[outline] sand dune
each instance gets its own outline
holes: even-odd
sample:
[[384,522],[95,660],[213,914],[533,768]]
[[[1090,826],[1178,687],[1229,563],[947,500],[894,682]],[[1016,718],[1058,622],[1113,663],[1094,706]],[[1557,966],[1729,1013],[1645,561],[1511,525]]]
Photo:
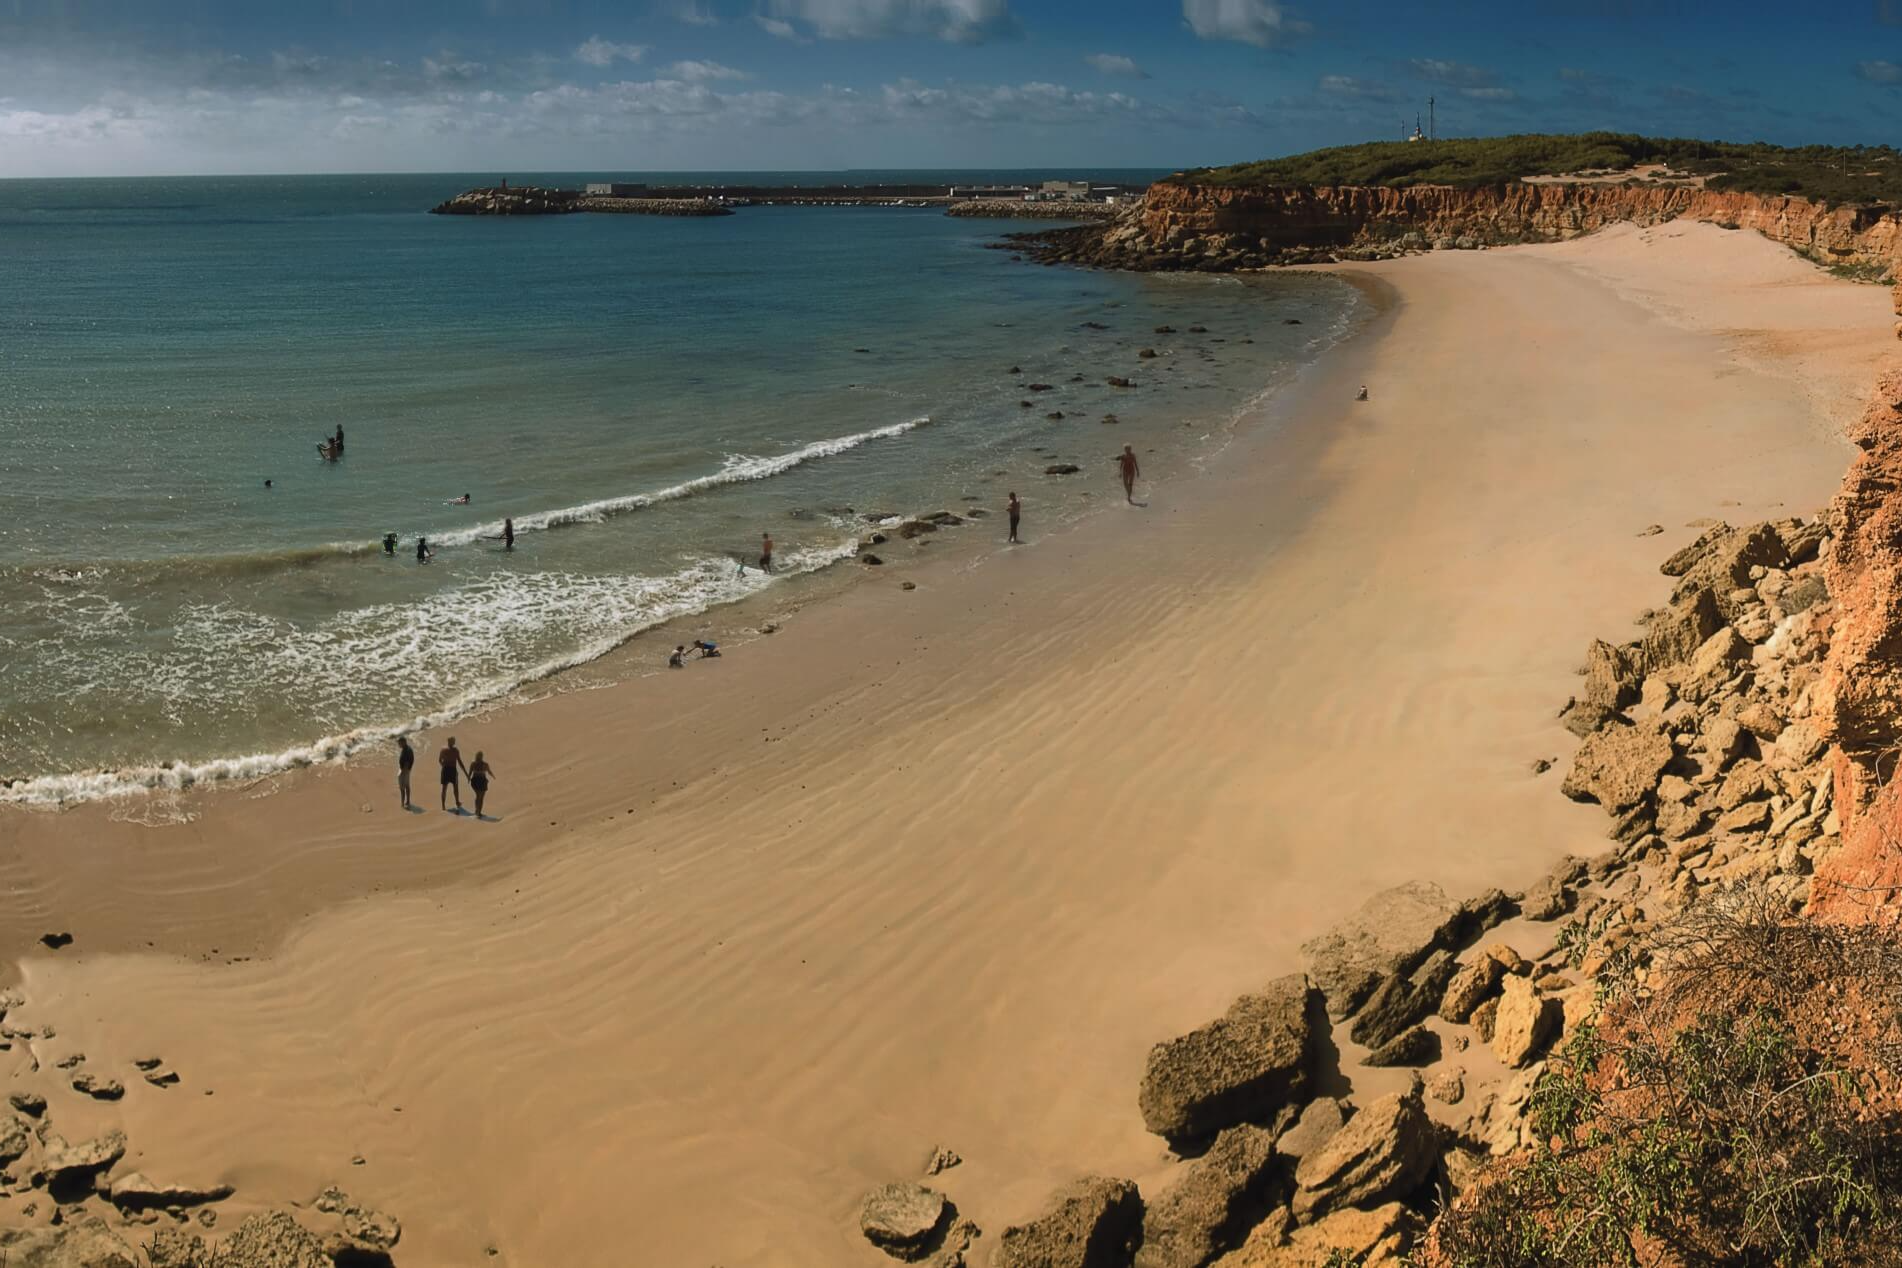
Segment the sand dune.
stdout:
[[[1351,270],[1389,306],[1373,328],[1332,357],[1195,477],[1059,536],[1033,542],[971,568],[947,561],[919,572],[916,593],[874,579],[713,664],[553,697],[456,728],[497,765],[496,824],[401,813],[382,767],[307,772],[266,798],[228,792],[186,800],[190,823],[140,828],[102,808],[0,819],[0,924],[36,1016],[58,1022],[40,1060],[83,1049],[96,1067],[160,1052],[184,1080],[105,1107],[62,1093],[63,1123],[123,1123],[141,1170],[235,1183],[234,1209],[305,1199],[331,1180],[405,1220],[404,1265],[877,1264],[852,1221],[865,1188],[916,1173],[935,1143],[965,1156],[943,1187],[987,1231],[1033,1213],[1048,1189],[1086,1169],[1157,1180],[1169,1162],[1135,1110],[1144,1052],[1296,962],[1297,945],[1375,889],[1417,875],[1459,891],[1526,882],[1560,853],[1602,850],[1602,812],[1570,805],[1528,764],[1572,747],[1555,720],[1587,640],[1656,596],[1655,560],[1701,517],[1812,513],[1835,487],[1847,453],[1824,419],[1887,338],[1887,294],[1831,280],[1769,243],[1705,226],[1668,227],[1549,247],[1419,257]],[[66,952],[25,951],[49,927],[78,935]],[[1088,477],[1117,497],[1108,461]]]

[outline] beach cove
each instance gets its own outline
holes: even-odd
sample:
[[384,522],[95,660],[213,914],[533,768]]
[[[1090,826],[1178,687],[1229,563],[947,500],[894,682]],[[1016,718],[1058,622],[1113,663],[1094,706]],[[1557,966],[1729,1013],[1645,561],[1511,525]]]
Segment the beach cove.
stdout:
[[[1245,429],[1192,474],[1141,491],[1142,509],[1109,508],[978,565],[945,559],[784,615],[779,630],[679,675],[625,675],[455,725],[465,751],[484,748],[499,769],[492,824],[397,811],[388,762],[315,769],[248,789],[189,793],[154,827],[126,804],[0,816],[0,936],[27,1000],[16,1015],[57,1026],[0,1067],[46,1085],[67,1136],[122,1125],[140,1170],[233,1184],[230,1212],[302,1201],[333,1181],[404,1221],[399,1263],[725,1264],[881,1263],[856,1231],[857,1199],[876,1183],[915,1176],[935,1145],[963,1155],[941,1186],[987,1232],[1036,1213],[1050,1190],[1088,1169],[1159,1181],[1171,1164],[1136,1112],[1135,1086],[1145,1052],[1297,963],[1297,946],[1378,888],[1420,877],[1458,893],[1525,884],[1561,855],[1602,849],[1603,820],[1530,769],[1575,744],[1553,718],[1588,640],[1655,601],[1658,554],[1697,535],[1697,521],[1813,514],[1837,485],[1848,451],[1840,435],[1888,338],[1887,294],[1834,280],[1768,242],[1707,226],[1674,224],[1543,247],[1437,254],[1337,270],[1371,289],[1384,314],[1270,404],[1282,425]],[[76,1049],[101,1069],[160,1052],[182,1081],[97,1105],[59,1086],[55,1062]],[[665,626],[617,654],[650,666],[670,640]],[[0,1222],[27,1222],[8,1196]]]

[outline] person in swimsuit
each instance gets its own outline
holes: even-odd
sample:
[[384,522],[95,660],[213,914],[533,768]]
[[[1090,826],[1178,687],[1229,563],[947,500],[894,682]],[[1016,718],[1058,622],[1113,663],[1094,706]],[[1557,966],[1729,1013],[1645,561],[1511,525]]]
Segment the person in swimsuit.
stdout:
[[1130,445],[1126,445],[1117,459],[1122,482],[1126,492],[1126,498],[1133,506],[1133,484],[1140,474],[1138,461]]
[[770,573],[772,569],[774,546],[770,533],[762,533],[762,547],[759,565],[762,572]]
[[441,794],[439,800],[442,809],[448,810],[447,800],[452,791],[455,796],[457,813],[461,813],[463,809],[460,797],[459,771],[466,772],[455,738],[451,736],[438,756],[441,772]]
[[1363,385],[1359,389],[1356,399],[1358,401],[1365,401],[1369,400],[1369,394],[1367,386]]
[[669,656],[668,663],[669,667],[676,669],[684,668],[685,645],[678,645]]
[[334,439],[334,450],[339,457],[344,453],[344,430],[340,424],[336,428]]
[[1010,492],[1007,507],[1009,526],[1008,543],[1019,543],[1019,527],[1021,512],[1021,504],[1016,492]]
[[471,503],[471,495],[466,492],[457,499],[453,499],[447,504],[454,505],[465,505]]
[[398,536],[394,533],[386,533],[382,540],[383,550],[386,556],[394,556],[398,542]]
[[407,810],[411,808],[411,774],[415,759],[415,753],[406,736],[398,736],[399,758],[398,785],[402,807]]
[[694,646],[699,652],[701,658],[718,658],[721,654],[714,642],[703,640],[696,640]]
[[425,537],[419,536],[416,551],[416,559],[418,563],[428,563],[433,557],[433,552],[429,547]]
[[483,815],[484,801],[493,772],[482,752],[478,751],[473,762],[468,768],[469,781],[474,795],[476,816],[480,819]]
[[502,538],[505,551],[512,551],[515,538],[515,533],[513,528],[512,517],[505,517]]

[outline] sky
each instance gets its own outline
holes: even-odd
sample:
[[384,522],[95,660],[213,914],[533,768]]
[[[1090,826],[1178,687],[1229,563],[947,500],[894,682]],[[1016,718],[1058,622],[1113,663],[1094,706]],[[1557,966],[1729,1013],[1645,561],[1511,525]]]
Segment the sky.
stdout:
[[1902,139],[1902,0],[1833,0],[1823,22],[1788,4],[1678,0],[1417,0],[794,0],[0,0],[0,177],[294,172],[816,170],[863,168],[1189,168],[1403,135],[1434,98],[1440,136],[1599,129],[1785,143],[1891,143]]

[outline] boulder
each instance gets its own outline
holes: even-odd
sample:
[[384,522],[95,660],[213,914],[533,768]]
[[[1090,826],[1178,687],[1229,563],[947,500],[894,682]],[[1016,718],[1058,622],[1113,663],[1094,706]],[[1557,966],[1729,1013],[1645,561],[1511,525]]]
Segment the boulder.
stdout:
[[1310,1224],[1330,1212],[1345,1207],[1371,1207],[1408,1198],[1430,1174],[1438,1155],[1439,1133],[1424,1110],[1422,1085],[1417,1076],[1408,1091],[1383,1097],[1358,1113],[1324,1145],[1302,1159],[1295,1172],[1296,1189],[1292,1205],[1297,1221]]
[[1509,1068],[1520,1068],[1533,1058],[1553,1031],[1559,1016],[1558,1002],[1539,994],[1527,977],[1509,976],[1504,981],[1490,1043],[1495,1056]]
[[1735,723],[1748,731],[1762,741],[1774,741],[1784,728],[1785,720],[1767,703],[1757,701],[1740,708],[1736,714]]
[[924,1175],[935,1176],[962,1164],[962,1158],[956,1151],[946,1146],[937,1146],[933,1150],[925,1166]]
[[17,1090],[10,1093],[8,1097],[9,1104],[15,1109],[37,1119],[44,1114],[47,1104],[45,1097],[38,1092],[26,1090]]
[[1271,1205],[1277,1177],[1274,1165],[1276,1153],[1271,1133],[1257,1126],[1241,1126],[1222,1132],[1207,1153],[1184,1167],[1180,1178],[1158,1198],[1148,1203],[1144,1216],[1142,1244],[1135,1258],[1135,1268],[1202,1268],[1224,1252],[1240,1245],[1249,1231]]
[[1701,645],[1725,623],[1712,591],[1706,586],[1650,616],[1641,642],[1646,670],[1652,673],[1687,660]]
[[1732,530],[1711,542],[1707,551],[1683,574],[1673,592],[1673,603],[1701,589],[1710,589],[1726,622],[1733,621],[1742,613],[1744,600],[1733,597],[1738,590],[1750,590],[1754,598],[1752,568],[1784,568],[1790,563],[1787,551],[1772,525],[1764,523],[1747,528]]
[[85,1072],[74,1076],[70,1083],[75,1090],[99,1100],[117,1100],[124,1096],[124,1085],[118,1080]]
[[1573,765],[1562,784],[1561,791],[1574,800],[1595,800],[1615,814],[1645,803],[1675,753],[1669,734],[1658,721],[1645,721],[1634,725],[1609,727],[1586,738],[1575,755]]
[[1057,1192],[1047,1213],[1027,1224],[1011,1226],[1003,1230],[993,1261],[995,1268],[1127,1268],[1142,1237],[1143,1207],[1136,1186],[1130,1181],[1088,1176]]
[[1685,699],[1698,702],[1711,698],[1751,657],[1750,645],[1732,626],[1725,626],[1709,637],[1692,655],[1687,670],[1678,684],[1678,691]]
[[1345,1100],[1321,1096],[1304,1107],[1298,1119],[1275,1139],[1276,1154],[1284,1158],[1297,1161],[1324,1144],[1348,1121],[1354,1108]]
[[1147,1129],[1173,1141],[1205,1137],[1244,1122],[1269,1123],[1280,1110],[1299,1103],[1308,1089],[1320,998],[1307,976],[1294,974],[1276,980],[1260,993],[1240,997],[1224,1016],[1188,1034],[1157,1045],[1150,1052],[1139,1095],[1139,1104]]
[[1384,1044],[1372,1050],[1364,1059],[1364,1064],[1370,1067],[1383,1068],[1424,1065],[1438,1058],[1440,1051],[1439,1037],[1420,1024],[1415,1024]]
[[1387,976],[1416,967],[1437,948],[1448,946],[1463,921],[1461,909],[1436,884],[1414,881],[1377,893],[1365,901],[1358,910],[1327,933],[1301,946],[1310,977],[1325,997],[1329,1014],[1339,1019],[1355,1011]]
[[1534,884],[1527,892],[1521,903],[1521,914],[1527,919],[1535,921],[1549,921],[1571,910],[1576,897],[1573,892],[1558,875],[1547,875]]
[[1594,640],[1587,649],[1584,684],[1579,697],[1581,703],[1594,706],[1614,714],[1639,700],[1642,675],[1642,649],[1616,647],[1602,640]]
[[1067,463],[1050,464],[1045,468],[1044,475],[1065,475],[1077,473],[1080,469],[1079,465]]
[[1464,1071],[1458,1067],[1450,1067],[1434,1074],[1426,1082],[1427,1093],[1435,1100],[1445,1105],[1455,1105],[1465,1098]]
[[124,1133],[114,1130],[75,1145],[70,1145],[57,1135],[48,1135],[44,1140],[43,1169],[52,1181],[68,1180],[102,1170],[123,1156],[127,1143]]
[[1746,745],[1747,733],[1739,721],[1717,716],[1706,721],[1701,733],[1701,744],[1714,769],[1721,771],[1742,754]]
[[137,1268],[142,1259],[132,1247],[122,1240],[97,1215],[52,1227],[0,1229],[0,1263],[9,1268]]
[[3,1167],[24,1155],[29,1147],[31,1138],[26,1124],[10,1115],[0,1117],[0,1167]]
[[1410,1027],[1432,1013],[1442,998],[1458,964],[1446,950],[1437,950],[1412,971],[1392,974],[1377,987],[1357,1017],[1350,1033],[1354,1042],[1375,1049],[1385,1046]]
[[112,1203],[124,1210],[194,1206],[221,1201],[233,1194],[232,1186],[225,1184],[194,1186],[158,1183],[137,1171],[112,1181],[107,1195]]
[[1449,1022],[1466,1023],[1480,1003],[1494,992],[1506,971],[1505,964],[1487,954],[1481,954],[1455,971],[1443,995],[1438,1010],[1438,1015]]
[[1295,1228],[1285,1220],[1266,1224],[1253,1234],[1242,1250],[1219,1261],[1219,1268],[1325,1268],[1333,1264],[1372,1265],[1398,1264],[1421,1235],[1424,1221],[1415,1211],[1395,1201],[1371,1210],[1347,1209],[1336,1211],[1316,1223]]
[[920,1184],[902,1182],[883,1185],[868,1194],[861,1205],[860,1224],[862,1233],[870,1243],[895,1258],[907,1261],[922,1259],[931,1252],[951,1213],[950,1205],[943,1194]]
[[1712,551],[1716,543],[1731,531],[1729,525],[1720,523],[1709,528],[1690,544],[1669,556],[1660,566],[1660,572],[1667,577],[1680,578],[1687,574]]
[[1475,1008],[1469,1019],[1469,1023],[1482,1042],[1490,1043],[1494,1036],[1495,1023],[1500,1002],[1498,996],[1487,999]]

